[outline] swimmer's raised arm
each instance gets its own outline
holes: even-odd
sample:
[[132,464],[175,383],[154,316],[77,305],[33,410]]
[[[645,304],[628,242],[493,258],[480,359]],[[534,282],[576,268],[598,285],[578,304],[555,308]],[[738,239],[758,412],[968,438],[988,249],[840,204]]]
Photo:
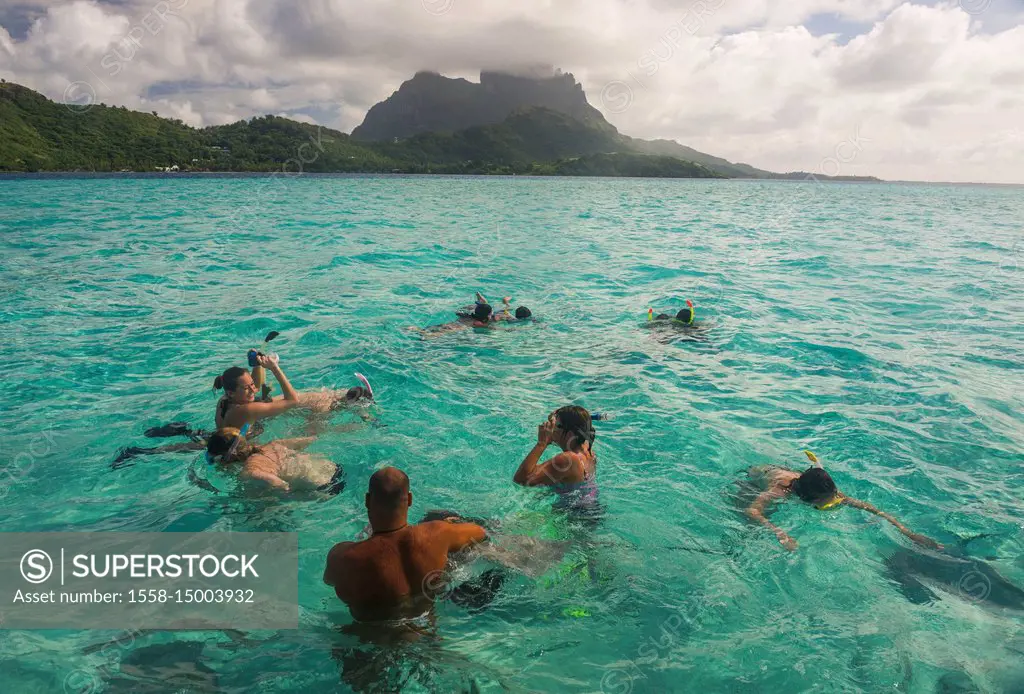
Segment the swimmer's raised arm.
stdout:
[[848,506],[869,512],[882,518],[890,523],[900,531],[904,535],[916,543],[929,548],[939,550],[944,549],[942,545],[924,535],[918,534],[913,532],[891,515],[880,510],[868,503],[851,497],[844,497],[841,503]]
[[276,416],[285,412],[300,404],[300,396],[290,383],[276,360],[266,356],[260,356],[257,363],[271,371],[282,388],[283,396],[270,402],[255,402],[245,405],[245,411],[250,419],[262,419]]
[[570,474],[578,463],[576,457],[563,452],[550,459],[542,464],[538,464],[543,453],[552,442],[555,429],[555,423],[552,417],[538,427],[538,442],[528,454],[514,474],[513,481],[518,484],[526,486],[532,486],[553,485],[572,477]]
[[780,543],[787,549],[793,551],[797,549],[797,545],[796,541],[780,528],[769,521],[764,512],[767,504],[779,497],[778,493],[771,491],[767,491],[760,494],[746,510],[746,515],[751,519],[772,530],[776,535]]
[[536,478],[539,470],[538,464],[542,455],[552,441],[554,425],[550,419],[538,427],[538,441],[521,463],[513,478],[514,483],[527,486],[537,486]]
[[291,385],[280,366],[276,358],[262,356],[258,358],[258,363],[271,371],[281,386],[284,400],[289,401],[299,401],[299,395]]
[[466,522],[460,522],[455,518],[431,522],[432,530],[438,534],[446,545],[448,552],[456,552],[468,546],[482,542],[488,538],[485,528],[475,524]]

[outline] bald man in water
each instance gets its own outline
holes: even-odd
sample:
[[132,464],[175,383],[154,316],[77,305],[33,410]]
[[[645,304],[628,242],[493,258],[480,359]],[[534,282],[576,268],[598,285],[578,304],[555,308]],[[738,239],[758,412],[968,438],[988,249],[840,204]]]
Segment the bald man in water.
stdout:
[[485,540],[487,535],[483,527],[455,517],[409,525],[408,512],[412,499],[407,475],[394,467],[385,467],[371,475],[365,501],[373,534],[369,539],[359,542],[340,542],[332,548],[327,557],[324,582],[334,588],[337,595],[349,608],[354,618],[360,621],[379,621],[418,617],[429,611],[435,597],[445,589],[443,575],[450,554]]

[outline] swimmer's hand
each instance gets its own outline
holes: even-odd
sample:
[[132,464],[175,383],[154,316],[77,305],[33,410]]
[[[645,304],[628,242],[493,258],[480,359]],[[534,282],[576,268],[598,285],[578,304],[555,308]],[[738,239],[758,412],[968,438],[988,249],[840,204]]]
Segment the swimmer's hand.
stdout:
[[257,365],[268,369],[272,369],[278,366],[279,362],[279,358],[275,355],[269,355],[259,354],[256,359]]
[[790,551],[796,551],[798,547],[798,543],[794,539],[784,532],[781,532],[777,534],[780,544],[785,548]]
[[553,419],[549,419],[538,427],[538,446],[542,445],[546,447],[551,444],[554,436],[555,426]]

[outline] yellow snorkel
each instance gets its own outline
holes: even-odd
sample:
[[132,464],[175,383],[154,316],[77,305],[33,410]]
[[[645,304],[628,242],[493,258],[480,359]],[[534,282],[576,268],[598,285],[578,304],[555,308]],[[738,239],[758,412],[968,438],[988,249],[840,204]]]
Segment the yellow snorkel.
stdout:
[[695,310],[693,302],[690,300],[686,300],[686,304],[689,310],[689,315],[687,320],[681,320],[678,316],[684,311],[680,310],[672,320],[676,323],[689,326],[694,323],[695,315]]
[[[835,496],[828,502],[822,505],[815,506],[816,509],[821,510],[828,510],[840,505],[843,502],[844,498],[841,493],[837,492]],[[819,467],[823,467],[814,453],[809,450],[805,450],[804,452],[808,459],[814,464]]]
[[831,509],[839,505],[843,502],[844,498],[842,495],[837,493],[835,497],[830,501],[824,505],[816,506],[815,508],[822,511]]
[[[266,381],[265,373],[265,369],[257,363],[254,363],[256,359],[252,359],[249,363],[253,363],[251,374],[254,384],[258,392],[262,391],[262,389]],[[251,354],[256,351],[255,349],[250,351]]]

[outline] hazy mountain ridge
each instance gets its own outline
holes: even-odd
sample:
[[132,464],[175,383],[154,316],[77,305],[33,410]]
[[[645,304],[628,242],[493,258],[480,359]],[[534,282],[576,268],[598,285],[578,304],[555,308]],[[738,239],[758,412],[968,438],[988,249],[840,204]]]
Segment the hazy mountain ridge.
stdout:
[[[812,176],[803,172],[779,174],[701,152],[672,140],[645,140],[621,134],[607,121],[599,110],[590,105],[582,86],[571,73],[557,73],[547,76],[525,76],[483,71],[478,84],[459,78],[449,78],[433,72],[421,72],[405,82],[388,98],[371,107],[361,124],[353,130],[352,138],[369,141],[385,141],[402,140],[429,132],[449,133],[479,126],[498,124],[517,112],[532,108],[540,108],[565,114],[594,130],[593,137],[586,148],[573,154],[608,152],[628,152],[656,156],[669,156],[697,163],[727,177],[800,179]],[[836,180],[878,180],[871,177],[843,177]],[[819,179],[832,179],[818,174]]]
[[450,78],[431,72],[421,72],[405,82],[391,96],[370,108],[362,123],[352,131],[352,138],[364,141],[382,141],[407,138],[426,132],[454,132],[477,126],[499,124],[514,112],[524,108],[539,107],[560,112],[598,129],[614,129],[588,101],[582,87],[570,73],[539,78],[484,71],[478,84],[459,78]]
[[[586,102],[584,91],[570,74],[541,79],[484,72],[486,87],[499,93],[534,94],[547,90],[546,101],[563,103],[577,115],[546,106],[517,106],[496,122],[448,131],[441,129],[416,133],[409,137],[367,142],[338,131],[271,115],[198,130],[176,120],[96,103],[86,108],[56,103],[28,88],[11,83],[0,83],[0,171],[150,171],[175,167],[180,170],[375,173],[406,173],[805,178],[808,174],[774,174],[708,155],[668,140],[644,141],[622,135]],[[420,72],[418,90],[435,83],[475,100],[479,85]],[[446,108],[437,113],[424,111],[416,117],[440,123],[453,104],[440,99]],[[508,105],[509,101],[489,114],[494,118]]]
[[175,166],[178,170],[217,171],[401,173],[718,177],[715,173],[699,165],[672,158],[607,153],[617,147],[617,134],[595,129],[563,113],[538,107],[519,109],[498,124],[469,128],[452,133],[423,133],[400,142],[362,143],[339,131],[272,116],[196,130],[180,121],[98,104],[83,110],[54,102],[26,87],[0,82],[0,171],[151,171]]

